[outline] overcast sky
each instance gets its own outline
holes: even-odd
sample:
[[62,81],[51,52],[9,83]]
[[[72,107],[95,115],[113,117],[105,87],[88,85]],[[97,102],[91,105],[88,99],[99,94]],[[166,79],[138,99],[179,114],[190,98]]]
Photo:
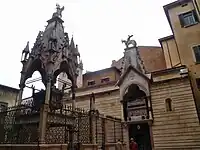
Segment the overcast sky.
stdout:
[[0,78],[0,83],[18,88],[20,77],[20,73],[22,66],[20,62],[21,54],[22,51],[26,45],[27,41],[30,41],[30,48],[32,48],[39,30],[44,30],[48,19],[50,19],[56,7],[56,2],[65,7],[62,20],[64,20],[65,32],[68,32],[70,36],[74,34],[75,43],[79,45],[79,49],[85,70],[92,71],[105,68],[110,67],[112,60],[116,60],[123,56],[123,50],[124,46],[121,42],[121,39],[126,39],[128,34],[133,34],[135,39],[140,46],[159,46],[158,39],[165,36],[167,36],[172,33],[163,10],[163,5],[173,2],[175,0],[2,0],[0,7],[0,16],[1,22],[0,27],[1,31],[0,38],[0,49],[1,53],[0,58],[1,69]]

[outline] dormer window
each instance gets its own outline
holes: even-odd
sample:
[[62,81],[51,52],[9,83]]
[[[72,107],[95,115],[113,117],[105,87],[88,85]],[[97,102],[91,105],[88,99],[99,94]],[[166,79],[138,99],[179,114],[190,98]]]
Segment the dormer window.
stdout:
[[101,81],[101,83],[106,83],[110,81],[110,78],[108,77],[104,78],[102,78]]
[[95,85],[95,81],[93,80],[89,81],[88,82],[88,86],[90,86]]

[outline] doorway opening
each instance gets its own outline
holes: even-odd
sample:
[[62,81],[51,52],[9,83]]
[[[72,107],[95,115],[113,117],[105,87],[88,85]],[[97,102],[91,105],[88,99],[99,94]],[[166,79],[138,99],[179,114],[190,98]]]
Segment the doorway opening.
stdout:
[[130,138],[134,138],[134,139],[138,145],[138,149],[141,150],[152,150],[150,136],[149,126],[148,123],[143,123],[139,124],[131,124],[129,127],[129,136]]
[[[150,129],[148,123],[144,120],[148,120],[149,118],[149,114],[147,98],[146,94],[144,91],[140,89],[138,85],[134,84],[131,84],[126,91],[124,96],[123,97],[123,102],[124,120],[127,121],[129,124],[129,136],[130,138],[134,138],[137,144],[138,144],[139,150],[150,150],[152,149],[151,144]],[[137,123],[140,122],[142,123]]]

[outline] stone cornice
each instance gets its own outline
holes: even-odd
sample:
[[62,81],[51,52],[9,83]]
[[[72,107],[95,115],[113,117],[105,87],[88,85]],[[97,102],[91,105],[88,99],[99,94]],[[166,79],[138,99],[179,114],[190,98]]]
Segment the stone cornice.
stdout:
[[19,91],[19,89],[11,87],[4,85],[0,84],[0,90],[6,91],[10,91],[16,93],[20,92]]

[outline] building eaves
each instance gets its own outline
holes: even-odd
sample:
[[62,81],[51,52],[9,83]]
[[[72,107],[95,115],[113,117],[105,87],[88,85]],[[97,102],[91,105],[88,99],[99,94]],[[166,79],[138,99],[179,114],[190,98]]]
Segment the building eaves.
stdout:
[[171,35],[158,39],[159,41],[160,42],[172,39],[174,38],[174,35]]
[[10,91],[12,91],[18,93],[19,91],[19,89],[8,86],[0,84],[0,88],[3,89]]
[[178,0],[176,1],[175,1],[166,5],[163,6],[164,10],[165,13],[170,26],[172,32],[174,35],[174,33],[170,19],[169,15],[168,10],[176,7],[188,2],[191,2],[193,0]]
[[138,49],[143,48],[162,48],[159,46],[138,46]]
[[191,2],[193,0],[179,0],[175,1],[166,5],[163,6],[165,10],[168,10],[181,5],[188,2]]
[[172,72],[177,71],[181,70],[179,69],[183,69],[188,68],[184,65],[181,66],[172,68],[156,71],[155,72],[151,72],[152,75],[158,75]]

